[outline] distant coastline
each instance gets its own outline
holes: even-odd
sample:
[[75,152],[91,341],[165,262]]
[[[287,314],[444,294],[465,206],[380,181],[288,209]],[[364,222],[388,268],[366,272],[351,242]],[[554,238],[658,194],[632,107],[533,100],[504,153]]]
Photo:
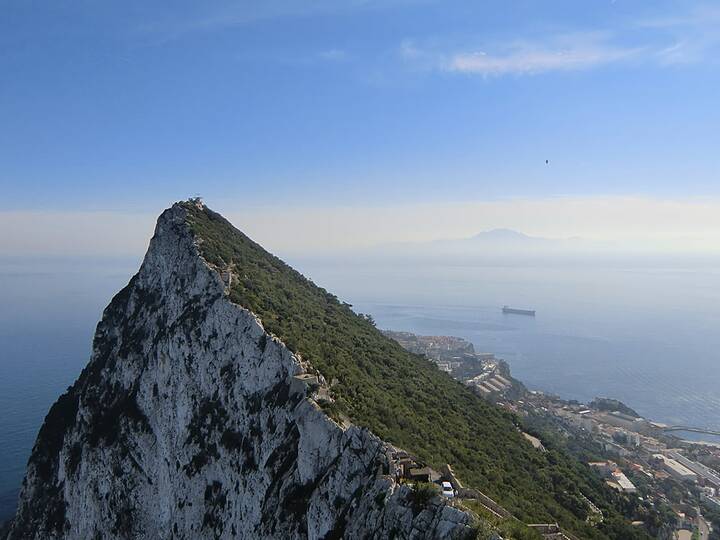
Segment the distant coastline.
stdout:
[[[426,336],[404,331],[382,330],[385,335],[397,341],[406,349],[417,354],[422,354],[437,364],[438,368],[475,389],[478,394],[496,402],[506,398],[517,399],[527,392],[543,394],[559,402],[572,406],[583,406],[601,412],[618,414],[647,421],[653,428],[655,434],[674,442],[690,444],[701,444],[720,447],[720,441],[696,440],[680,437],[676,433],[691,432],[720,437],[720,433],[703,427],[667,425],[645,417],[619,399],[608,397],[596,397],[585,403],[541,390],[533,392],[527,390],[524,382],[511,375],[512,367],[508,362],[491,352],[476,353],[473,344],[462,338],[448,335]],[[689,428],[684,431],[681,427]]]
[[[444,288],[427,299],[418,297],[418,303],[376,301],[355,304],[360,311],[372,313],[379,326],[426,335],[460,335],[480,349],[493,352],[511,366],[513,375],[530,388],[586,403],[598,396],[611,396],[628,404],[642,416],[670,425],[685,425],[713,430],[720,430],[720,372],[716,369],[717,352],[720,348],[720,336],[708,332],[709,306],[696,303],[697,311],[692,313],[683,308],[639,313],[636,304],[611,306],[616,301],[601,283],[595,292],[583,290],[583,294],[601,296],[604,303],[591,306],[569,302],[557,303],[557,295],[568,286],[562,280],[566,273],[557,274],[540,269],[503,271],[483,269],[455,269],[451,291],[463,291],[471,298],[500,287],[487,304],[461,303]],[[623,272],[605,278],[625,289],[634,288],[649,292],[658,291],[668,279],[640,272]],[[497,306],[514,298],[511,287],[520,288],[522,303],[536,307],[543,317],[505,317]],[[522,288],[532,280],[542,280],[547,294],[531,294]],[[678,432],[684,439],[720,442],[720,438]],[[717,282],[716,277],[700,283],[703,288]],[[588,280],[601,278],[593,272],[585,276]],[[439,270],[429,269],[428,274],[433,277]],[[436,298],[442,292],[446,298],[443,302]],[[623,312],[622,323],[618,316],[618,309]],[[687,290],[687,298],[692,298],[692,290]],[[648,298],[643,305],[654,305]]]

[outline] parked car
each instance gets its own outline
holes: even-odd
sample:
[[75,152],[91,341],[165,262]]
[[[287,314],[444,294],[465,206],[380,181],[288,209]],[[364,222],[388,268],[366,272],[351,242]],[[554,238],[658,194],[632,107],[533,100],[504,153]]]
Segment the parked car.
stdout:
[[452,486],[450,482],[444,481],[443,481],[441,485],[442,489],[442,495],[449,498],[454,498],[455,494],[455,493]]

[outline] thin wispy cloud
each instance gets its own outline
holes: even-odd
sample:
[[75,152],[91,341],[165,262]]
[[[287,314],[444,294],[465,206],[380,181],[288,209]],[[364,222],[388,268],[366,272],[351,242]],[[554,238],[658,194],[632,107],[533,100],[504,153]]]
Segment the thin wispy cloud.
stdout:
[[444,67],[447,71],[488,75],[525,74],[536,74],[551,71],[563,71],[584,69],[625,60],[638,53],[639,49],[625,49],[599,45],[584,45],[565,47],[548,47],[541,44],[529,44],[516,46],[508,53],[495,54],[482,51],[464,52],[453,54]]
[[687,64],[695,62],[701,57],[705,48],[704,46],[698,47],[698,43],[682,40],[675,42],[670,46],[660,49],[657,53],[657,57],[660,62],[665,65],[682,64]]
[[486,47],[470,50],[463,50],[441,53],[425,50],[411,41],[404,41],[399,49],[401,57],[417,66],[423,65],[428,69],[458,73],[476,74],[484,76],[529,75],[555,71],[567,71],[585,69],[614,63],[630,59],[642,53],[643,49],[639,47],[625,47],[613,45],[605,34],[597,33],[580,34],[561,36],[554,36],[544,41],[529,41],[515,40],[511,42],[490,44]]
[[477,75],[487,77],[513,75],[532,75],[550,72],[575,71],[631,62],[650,65],[664,66],[714,61],[720,48],[720,6],[705,6],[661,18],[635,21],[612,30],[581,31],[564,34],[557,33],[531,39],[512,38],[482,43],[482,45],[439,48],[435,45],[425,45],[412,40],[404,40],[399,47],[399,55],[410,68],[423,70]]
[[657,50],[657,58],[662,64],[671,65],[690,64],[697,63],[717,58],[717,53],[720,46],[720,7],[704,5],[698,7],[687,13],[674,16],[644,20],[638,23],[639,28],[648,29],[661,33],[670,40],[670,44]]

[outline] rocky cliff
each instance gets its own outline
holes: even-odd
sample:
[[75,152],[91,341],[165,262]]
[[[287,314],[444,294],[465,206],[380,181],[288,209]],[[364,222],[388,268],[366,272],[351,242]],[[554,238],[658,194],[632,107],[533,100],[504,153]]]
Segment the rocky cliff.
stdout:
[[52,406],[41,429],[29,461],[17,512],[9,533],[9,539],[95,538],[459,538],[472,533],[470,516],[436,498],[419,505],[411,490],[395,482],[388,459],[388,445],[365,429],[331,419],[318,405],[301,375],[314,369],[266,330],[257,315],[229,299],[230,281],[244,277],[204,259],[199,248],[204,240],[191,229],[188,218],[191,206],[179,203],[162,214],[141,269],[107,307],[95,335],[91,360],[74,385]]

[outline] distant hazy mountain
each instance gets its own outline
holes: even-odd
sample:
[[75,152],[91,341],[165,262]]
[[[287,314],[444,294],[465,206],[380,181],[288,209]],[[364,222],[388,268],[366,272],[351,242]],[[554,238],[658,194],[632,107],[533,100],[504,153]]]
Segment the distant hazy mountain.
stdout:
[[499,228],[481,232],[465,240],[485,242],[495,242],[499,241],[504,242],[513,242],[532,243],[540,241],[541,242],[552,242],[552,240],[538,237],[533,237],[512,229]]
[[519,265],[534,266],[557,265],[643,265],[667,267],[679,267],[714,265],[720,263],[720,253],[694,250],[690,241],[686,251],[678,250],[667,243],[631,240],[623,241],[601,241],[578,237],[562,238],[548,238],[533,236],[511,229],[500,228],[480,232],[467,238],[444,239],[422,242],[409,242],[387,243],[368,250],[360,250],[355,253],[357,259],[378,262],[408,264],[431,263],[492,266]]
[[518,231],[510,229],[499,228],[481,232],[471,237],[467,238],[434,241],[438,244],[473,246],[486,246],[491,247],[514,248],[518,247],[527,248],[557,246],[568,241],[561,240],[530,236]]
[[380,256],[386,259],[400,258],[414,260],[440,259],[457,262],[491,262],[502,263],[516,261],[525,261],[555,259],[588,254],[610,248],[600,243],[577,238],[563,239],[554,239],[531,236],[515,230],[499,228],[481,232],[471,237],[451,239],[442,239],[425,242],[388,243],[368,251],[369,256]]

